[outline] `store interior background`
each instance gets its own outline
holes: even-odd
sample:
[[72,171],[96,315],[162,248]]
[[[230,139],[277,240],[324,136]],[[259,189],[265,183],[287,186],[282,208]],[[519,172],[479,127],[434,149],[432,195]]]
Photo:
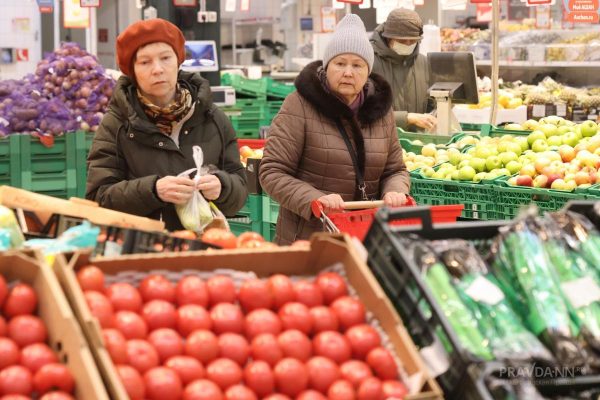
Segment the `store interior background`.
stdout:
[[[276,65],[277,69],[285,71],[299,71],[304,63],[295,61],[319,58],[319,43],[327,43],[317,39],[321,36],[328,36],[319,32],[321,28],[320,7],[331,4],[330,0],[251,0],[249,11],[239,11],[241,0],[236,0],[236,12],[225,12],[225,0],[206,0],[207,11],[218,11],[217,23],[197,23],[197,8],[175,7],[171,0],[103,0],[100,8],[96,10],[96,23],[97,55],[101,64],[107,68],[116,68],[115,55],[115,43],[117,35],[131,23],[141,19],[143,15],[142,9],[138,8],[140,3],[155,7],[159,17],[171,20],[180,27],[188,39],[203,40],[216,40],[219,53],[220,66],[253,64],[253,59],[261,59],[266,66]],[[0,5],[0,47],[29,48],[29,61],[0,65],[0,79],[18,79],[27,73],[32,72],[44,53],[54,50],[55,41],[54,14],[40,14],[35,0],[1,0]],[[512,67],[501,64],[501,78],[512,81],[517,80],[530,81],[538,74],[558,72],[566,83],[581,86],[600,80],[595,67],[580,66],[576,68],[558,67]],[[458,22],[476,14],[474,5],[469,4],[466,10],[458,11],[442,10],[439,0],[425,0],[424,5],[415,7],[424,22],[436,24],[441,27],[458,27]],[[285,44],[285,52],[274,52],[268,48],[263,48],[259,51],[249,48],[237,48],[234,61],[232,43],[247,45],[255,41],[259,28],[262,39],[277,44]],[[74,41],[86,48],[86,31],[82,29],[65,29],[62,25],[62,11],[58,9],[60,41]],[[338,20],[350,9],[362,17],[369,32],[376,26],[374,9],[360,9],[353,5],[336,11]],[[300,31],[300,17],[313,17],[313,32]],[[13,24],[15,18],[29,18],[29,23],[26,30]],[[501,18],[507,17],[507,4],[516,0],[502,0]],[[490,66],[480,65],[479,70],[481,75],[490,75]],[[207,75],[213,85],[218,84],[218,72]],[[560,21],[560,7],[554,7],[553,18]],[[54,0],[59,7],[62,1]]]

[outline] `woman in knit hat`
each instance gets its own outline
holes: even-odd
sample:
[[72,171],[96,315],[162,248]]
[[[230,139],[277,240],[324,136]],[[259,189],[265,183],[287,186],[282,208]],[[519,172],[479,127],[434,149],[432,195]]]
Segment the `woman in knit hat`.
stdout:
[[323,204],[326,212],[343,210],[343,201],[383,199],[388,206],[402,206],[410,189],[409,176],[403,161],[392,109],[392,95],[390,87],[382,77],[372,72],[374,55],[363,23],[357,15],[348,14],[338,24],[325,50],[323,60],[308,64],[301,72],[295,82],[297,90],[286,98],[278,114],[272,122],[260,169],[260,179],[263,189],[280,204],[275,241],[281,244],[288,244],[299,239],[306,239],[314,232],[323,230],[323,224],[311,215],[311,201],[318,200]]
[[[118,36],[116,47],[118,65],[124,75],[119,79],[106,114],[95,136],[88,158],[88,173],[86,198],[98,202],[101,206],[129,213],[163,220],[169,230],[184,229],[173,206],[186,203],[198,189],[206,199],[214,202],[225,215],[235,215],[244,204],[247,197],[245,173],[240,161],[236,137],[233,127],[222,111],[213,105],[209,83],[198,74],[178,70],[185,58],[184,36],[176,26],[165,20],[156,18],[137,22],[131,25]],[[209,165],[209,174],[202,176],[197,185],[189,177],[176,177],[182,172],[195,167],[191,149],[197,144],[203,149],[204,165]]]
[[391,86],[394,98],[393,107],[397,125],[410,131],[421,130],[432,131],[438,122],[435,117],[428,113],[428,99],[429,79],[427,58],[419,53],[419,47],[423,34],[423,24],[419,15],[411,10],[399,8],[391,11],[385,22],[377,27],[372,35],[371,40],[375,55],[373,71],[383,76]]

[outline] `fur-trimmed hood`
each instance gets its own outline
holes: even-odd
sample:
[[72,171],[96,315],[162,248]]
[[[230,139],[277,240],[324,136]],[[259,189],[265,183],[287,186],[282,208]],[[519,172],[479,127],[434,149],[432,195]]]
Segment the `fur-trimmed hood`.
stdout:
[[[301,95],[328,118],[335,120],[341,117],[348,120],[353,120],[354,114],[347,104],[333,94],[327,91],[319,78],[319,70],[322,66],[322,61],[318,60],[309,64],[300,72],[295,81],[295,85],[300,95]],[[362,125],[368,125],[384,117],[389,111],[392,105],[393,99],[391,88],[385,79],[377,74],[372,72],[367,83],[369,87],[366,97],[356,116],[358,122]]]

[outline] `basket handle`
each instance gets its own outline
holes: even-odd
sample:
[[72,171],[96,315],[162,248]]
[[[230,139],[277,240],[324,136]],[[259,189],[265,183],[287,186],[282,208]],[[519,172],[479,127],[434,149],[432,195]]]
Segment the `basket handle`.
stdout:
[[[355,210],[366,209],[379,208],[385,205],[383,200],[375,200],[373,201],[356,201],[344,202],[344,210]],[[312,212],[315,217],[320,218],[323,213],[324,209],[322,203],[317,200],[313,200],[311,203],[311,208]],[[415,206],[416,204],[415,200],[411,196],[407,195],[407,200],[404,207],[411,206]]]
[[421,222],[421,231],[432,231],[433,229],[431,209],[431,206],[415,206],[413,207],[398,208],[390,209],[386,209],[379,211],[379,214],[383,216],[385,222],[389,222],[397,220],[412,219],[419,219]]

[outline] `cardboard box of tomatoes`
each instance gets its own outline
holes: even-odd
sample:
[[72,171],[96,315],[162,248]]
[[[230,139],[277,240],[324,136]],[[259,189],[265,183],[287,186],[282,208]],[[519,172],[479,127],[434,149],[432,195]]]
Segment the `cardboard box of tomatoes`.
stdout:
[[[49,268],[37,261],[42,258],[32,253],[6,252],[0,254],[0,333],[2,355],[0,357],[0,394],[19,394],[42,399],[50,398],[57,399],[89,399],[108,400],[109,398],[91,352],[77,320],[74,315],[56,277]],[[10,347],[13,342],[17,344],[18,357],[12,363]],[[61,389],[62,393],[52,392]]]
[[[336,399],[351,395],[358,399],[442,399],[442,393],[435,380],[429,376],[416,348],[398,315],[376,280],[347,237],[317,234],[311,238],[310,248],[282,247],[136,255],[91,260],[85,252],[58,256],[54,268],[95,354],[112,399],[207,398],[274,399]],[[386,334],[381,337],[370,321]],[[335,264],[341,274],[330,271]],[[212,393],[214,397],[193,397]]]

